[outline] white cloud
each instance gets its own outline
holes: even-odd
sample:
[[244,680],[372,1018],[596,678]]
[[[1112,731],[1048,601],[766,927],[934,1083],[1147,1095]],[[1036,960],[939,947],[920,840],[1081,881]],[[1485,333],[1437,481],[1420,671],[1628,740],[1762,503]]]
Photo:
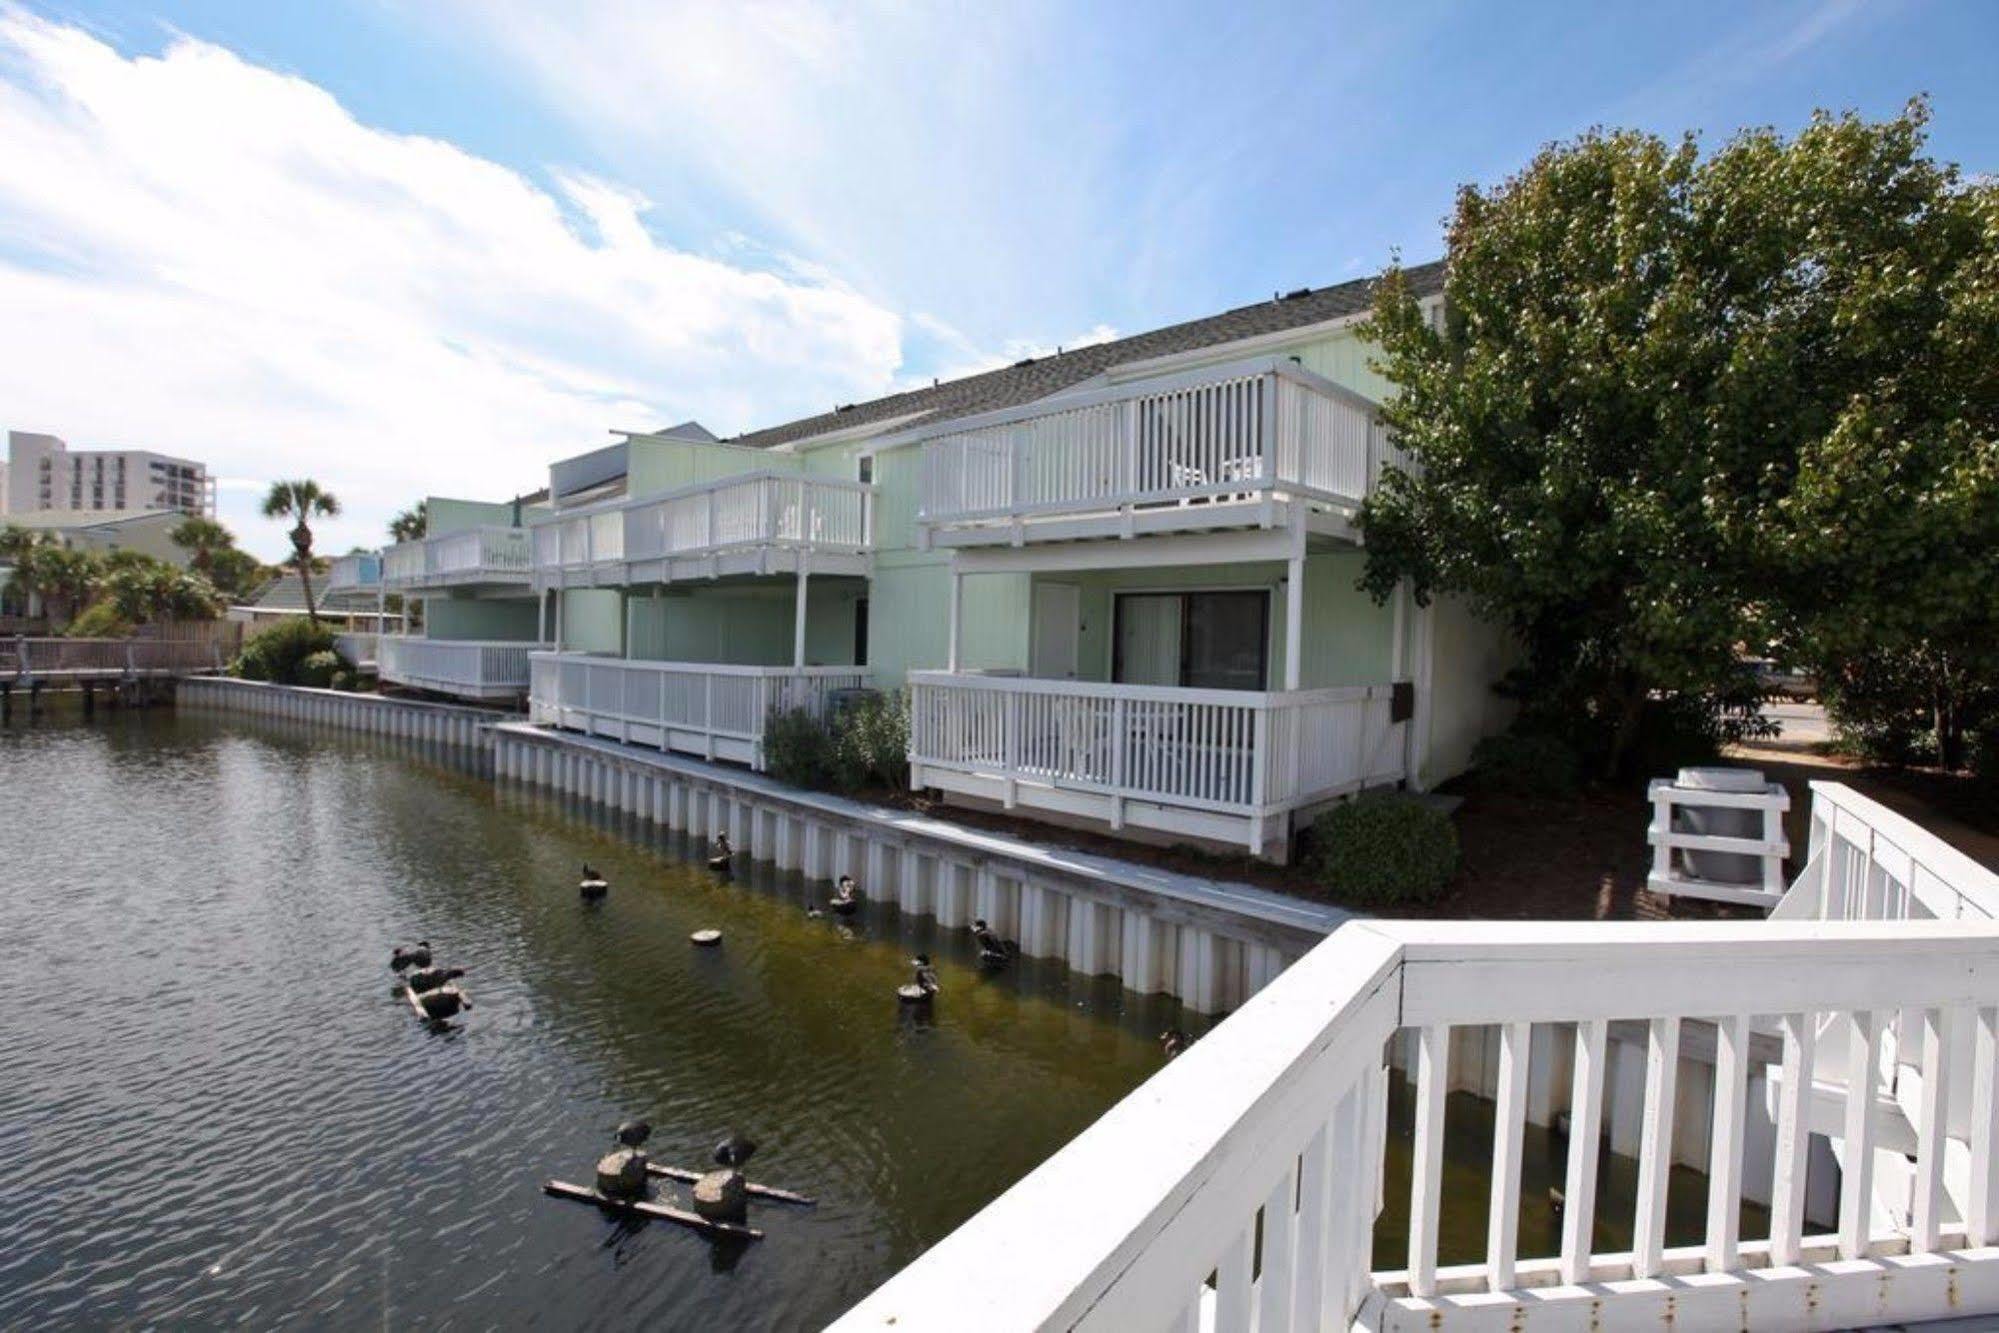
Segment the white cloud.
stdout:
[[[1124,85],[1148,64],[1116,21],[1109,52],[1079,41],[1080,14],[1034,0],[985,5],[905,5],[876,0],[833,6],[793,0],[718,5],[704,0],[577,0],[554,8],[530,0],[454,0],[400,8],[443,40],[481,43],[507,73],[538,91],[547,107],[633,171],[679,184],[671,207],[699,220],[752,225],[762,239],[825,264],[864,291],[889,294],[898,307],[937,310],[986,347],[1020,330],[1091,321],[1152,227],[1184,235],[1219,184],[1191,159],[1182,173],[1135,149],[1134,106]],[[1177,185],[1169,202],[1141,199],[1130,177],[1170,170]]]
[[87,33],[4,8],[0,12],[0,424],[61,433],[75,446],[141,446],[201,458],[224,477],[223,517],[267,556],[283,546],[274,526],[253,517],[258,485],[274,477],[310,474],[343,496],[349,515],[326,530],[327,549],[379,541],[386,516],[426,492],[498,498],[539,484],[549,459],[603,442],[605,428],[693,416],[726,433],[888,390],[902,361],[902,323],[893,312],[827,276],[735,238],[728,250],[754,267],[668,246],[647,225],[648,201],[620,184],[555,170],[551,189],[443,142],[363,126],[322,89],[195,40],[174,39],[160,56],[127,57]]

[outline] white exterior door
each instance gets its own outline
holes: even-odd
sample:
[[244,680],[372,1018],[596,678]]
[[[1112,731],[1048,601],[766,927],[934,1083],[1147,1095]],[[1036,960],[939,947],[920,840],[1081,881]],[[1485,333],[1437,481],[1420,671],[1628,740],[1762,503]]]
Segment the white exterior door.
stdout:
[[1080,593],[1075,584],[1037,582],[1033,587],[1030,656],[1030,675],[1037,678],[1056,679],[1075,679],[1079,668]]

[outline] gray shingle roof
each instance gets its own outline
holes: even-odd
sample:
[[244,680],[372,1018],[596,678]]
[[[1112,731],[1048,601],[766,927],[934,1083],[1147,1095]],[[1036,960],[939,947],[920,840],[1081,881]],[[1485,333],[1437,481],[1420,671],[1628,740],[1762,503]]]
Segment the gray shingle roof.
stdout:
[[[922,415],[922,424],[1013,406],[1059,392],[1118,365],[1307,326],[1366,311],[1371,307],[1377,280],[1372,278],[1296,293],[1187,322],[886,397],[741,435],[728,442],[749,447],[769,447],[880,421]],[[1442,291],[1445,265],[1441,260],[1404,269],[1407,280],[1418,297]]]

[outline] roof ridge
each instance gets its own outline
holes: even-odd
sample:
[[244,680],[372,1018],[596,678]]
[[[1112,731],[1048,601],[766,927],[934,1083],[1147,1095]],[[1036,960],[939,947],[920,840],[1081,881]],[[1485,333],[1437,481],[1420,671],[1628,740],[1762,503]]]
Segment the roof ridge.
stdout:
[[[1301,288],[1261,301],[1087,345],[909,389],[738,434],[724,442],[746,447],[769,448],[920,410],[935,422],[1035,400],[1071,386],[1116,365],[1301,328],[1360,313],[1371,305],[1372,291],[1382,273],[1318,288]],[[1422,296],[1441,291],[1444,259],[1401,267]]]

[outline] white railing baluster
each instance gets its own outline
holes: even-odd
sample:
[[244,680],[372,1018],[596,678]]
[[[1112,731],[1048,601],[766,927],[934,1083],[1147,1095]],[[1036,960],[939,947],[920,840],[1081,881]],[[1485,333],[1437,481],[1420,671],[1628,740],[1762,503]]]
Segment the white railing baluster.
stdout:
[[1875,1085],[1879,1056],[1881,1027],[1878,1014],[1868,1010],[1855,1010],[1848,1015],[1847,1094],[1844,1125],[1839,1224],[1839,1255],[1845,1260],[1865,1257],[1871,1245],[1875,1133]]
[[1970,1185],[1966,1221],[1968,1246],[1984,1246],[1999,1243],[1999,1008],[1979,1005],[1973,1013],[1972,1119],[1970,1141]]
[[1564,1281],[1574,1284],[1588,1280],[1592,1262],[1594,1212],[1602,1117],[1607,1023],[1604,1019],[1588,1019],[1576,1024],[1572,1093],[1560,1268]]
[[1655,1276],[1660,1270],[1665,1241],[1666,1209],[1672,1161],[1674,1114],[1681,1021],[1676,1015],[1652,1020],[1648,1027],[1646,1080],[1642,1118],[1638,1184],[1633,1247],[1633,1276],[1641,1278]]
[[1779,1076],[1782,1082],[1775,1139],[1770,1246],[1772,1263],[1780,1265],[1795,1264],[1801,1255],[1810,1135],[1809,1112],[1818,1016],[1812,1013],[1792,1013],[1780,1019],[1784,1046]]
[[1487,1262],[1489,1290],[1497,1291],[1508,1289],[1514,1284],[1517,1253],[1522,1156],[1531,1046],[1531,1024],[1515,1022],[1502,1025],[1499,1030],[1499,1064],[1495,1100],[1495,1124],[1488,1226]]
[[1930,1252],[1938,1247],[1946,1198],[1944,1183],[1949,1088],[1947,1060],[1956,1013],[1938,1007],[1922,1010],[1921,1029],[1922,1080],[1920,1109],[1917,1120],[1918,1149],[1912,1219],[1912,1245],[1920,1252]]
[[1281,1173],[1264,1200],[1256,1333],[1287,1333],[1291,1326],[1294,1278],[1294,1248],[1297,1236],[1296,1201],[1299,1195],[1298,1169],[1294,1165]]
[[1437,1252],[1444,1166],[1443,1143],[1448,1086],[1449,1027],[1432,1024],[1418,1033],[1416,1112],[1412,1161],[1408,1266],[1410,1290],[1417,1296],[1434,1295],[1436,1287]]
[[1213,1327],[1214,1333],[1250,1333],[1252,1312],[1252,1253],[1253,1221],[1238,1228],[1223,1254],[1216,1271],[1216,1292]]
[[1748,1015],[1734,1015],[1715,1020],[1717,1045],[1714,1084],[1705,1260],[1709,1272],[1727,1272],[1736,1267],[1739,1257],[1739,1228],[1747,1086],[1749,1023]]
[[1331,1152],[1338,1126],[1337,1112],[1332,1120],[1321,1123],[1303,1148],[1299,1164],[1298,1208],[1294,1252],[1295,1275],[1287,1321],[1282,1327],[1310,1330],[1320,1327],[1320,1312],[1325,1280],[1331,1264],[1328,1248],[1332,1173]]

